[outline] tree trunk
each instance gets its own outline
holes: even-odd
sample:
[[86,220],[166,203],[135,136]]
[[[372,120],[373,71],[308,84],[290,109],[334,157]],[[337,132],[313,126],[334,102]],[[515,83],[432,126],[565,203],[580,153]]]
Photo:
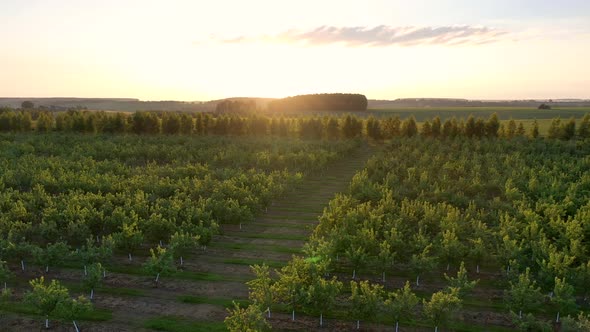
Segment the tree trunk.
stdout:
[[519,310],[519,318],[522,319],[522,310]]
[[354,281],[356,277],[356,271],[354,268],[352,278]]
[[47,314],[45,321],[45,329],[49,329],[49,321],[48,316]]
[[416,286],[419,286],[419,277],[421,276],[417,275],[416,280]]
[[7,282],[4,282],[4,291],[8,290],[7,289]]
[[106,278],[106,269],[104,269],[103,272],[103,278]]
[[128,255],[129,261],[132,261],[132,256],[130,252]]
[[21,260],[21,267],[22,271],[25,271],[25,265],[24,260]]
[[293,310],[292,313],[292,321],[295,321],[295,310]]
[[557,312],[556,323],[559,323],[560,319],[560,314],[561,313]]
[[382,282],[385,283],[385,272],[383,272],[382,275]]
[[270,318],[271,318],[271,312],[270,307],[267,307],[267,311],[268,313],[267,317]]
[[73,320],[73,324],[75,328],[76,332],[80,332],[75,320]]
[[50,266],[46,265],[45,272],[48,273],[49,271],[49,267]]
[[395,332],[399,332],[399,323],[400,322],[396,321],[395,328]]
[[157,275],[155,279],[156,285],[158,283],[159,279],[160,273],[157,273]]
[[450,265],[448,262],[446,269],[448,272],[450,269]]
[[239,229],[242,230],[242,224],[240,221],[239,225]]
[[161,239],[159,242],[159,246],[162,247],[163,247],[163,244]]
[[360,328],[360,320],[357,320],[356,329],[359,330]]
[[180,256],[180,265],[183,266],[183,258],[184,257]]
[[476,265],[476,271],[478,275],[480,272],[479,264]]
[[94,293],[94,289],[91,289],[90,298],[90,300],[93,300]]
[[324,326],[323,325],[323,315],[321,312],[320,317],[320,327]]
[[435,326],[435,332],[438,332],[438,326]]

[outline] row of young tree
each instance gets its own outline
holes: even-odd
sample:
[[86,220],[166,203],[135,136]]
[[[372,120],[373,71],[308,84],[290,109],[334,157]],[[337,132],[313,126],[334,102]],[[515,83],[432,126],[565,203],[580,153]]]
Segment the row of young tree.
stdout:
[[[256,278],[248,282],[250,305],[243,309],[235,302],[233,308],[228,309],[228,315],[224,322],[229,331],[262,331],[271,329],[270,319],[273,308],[290,309],[291,321],[296,322],[296,311],[301,311],[307,315],[317,317],[319,328],[325,327],[325,317],[333,317],[338,313],[354,319],[355,328],[359,329],[362,321],[375,322],[378,317],[380,323],[391,324],[396,332],[405,324],[411,326],[419,322],[429,322],[436,332],[441,327],[452,326],[458,312],[462,309],[464,301],[480,280],[470,280],[463,261],[454,277],[445,273],[446,287],[427,295],[418,296],[412,289],[410,282],[406,281],[404,286],[390,290],[380,283],[373,283],[367,280],[352,280],[346,285],[336,276],[330,277],[330,263],[323,259],[306,259],[295,257],[290,263],[275,273],[278,277],[274,277],[267,265],[251,266]],[[554,289],[550,298],[546,301],[528,271],[511,283],[505,294],[507,306],[514,310],[520,310],[518,315],[513,312],[513,318],[520,331],[548,331],[552,330],[549,324],[537,320],[530,313],[523,316],[521,306],[539,306],[544,302],[548,302],[554,307],[564,312],[576,307],[573,290],[564,280],[556,279]],[[557,320],[562,331],[582,331],[590,328],[590,317],[581,312],[575,317],[567,316],[559,320],[559,310]]]
[[[80,268],[96,263],[107,265],[113,252],[127,256],[131,261],[135,253],[160,244],[167,244],[181,262],[187,243],[206,248],[223,223],[239,224],[249,222],[275,198],[298,184],[305,173],[324,171],[330,162],[346,154],[358,145],[353,141],[326,142],[285,139],[251,138],[240,140],[216,137],[154,137],[132,136],[38,135],[2,134],[0,144],[0,258],[24,271],[32,263],[47,271],[66,262],[79,264]],[[168,257],[156,248],[155,257]]]
[[[306,249],[307,259],[322,262],[322,271],[337,271],[338,280],[367,278],[385,285],[392,274],[413,275],[415,286],[421,290],[434,290],[422,279],[430,280],[459,266],[459,274],[466,275],[465,266],[469,266],[473,276],[485,271],[487,276],[493,276],[498,266],[503,277],[496,282],[504,288],[506,308],[511,314],[515,325],[523,329],[541,330],[548,329],[547,316],[539,316],[539,307],[546,302],[544,313],[552,314],[555,324],[586,324],[587,318],[580,316],[577,323],[573,320],[588,303],[590,295],[590,253],[586,244],[590,242],[590,217],[588,161],[590,145],[580,141],[544,140],[480,140],[464,137],[449,141],[420,137],[394,139],[384,152],[371,158],[364,169],[356,174],[351,182],[349,193],[338,195],[324,211]],[[314,271],[300,267],[297,278],[312,278]],[[304,286],[293,286],[292,292],[307,291]],[[312,304],[302,302],[300,308],[309,309]]]
[[[331,139],[365,137],[377,140],[417,136],[440,138],[452,138],[460,136],[473,137],[500,137],[505,138],[524,137],[539,138],[539,126],[536,119],[527,130],[522,122],[518,123],[512,119],[505,124],[500,122],[495,113],[488,119],[477,118],[470,116],[466,119],[451,118],[444,121],[436,117],[419,125],[413,117],[402,119],[395,117],[380,118],[370,117],[366,119],[359,118],[353,115],[316,117],[312,116],[289,117],[281,116],[212,114],[200,113],[195,114],[166,112],[138,112],[132,113],[76,111],[53,113],[42,112],[33,117],[31,111],[24,110],[20,111],[5,110],[0,112],[0,132],[5,131],[27,132],[33,130],[41,132],[49,131],[91,133],[120,133],[182,135],[264,136],[293,137],[308,139]],[[547,137],[567,140],[574,138],[590,138],[590,113],[578,122],[574,118],[564,121],[558,118],[552,120]]]
[[[90,300],[86,296],[71,297],[68,289],[62,285],[59,281],[53,280],[48,284],[43,276],[29,281],[31,289],[25,292],[22,297],[21,302],[35,313],[44,317],[44,325],[45,329],[50,329],[50,320],[55,319],[59,319],[72,324],[76,332],[80,331],[77,321],[91,314],[94,308]],[[14,303],[14,296],[11,288],[7,288],[6,281],[0,295],[0,305],[9,306]],[[5,262],[0,261],[0,279],[6,280],[12,275]]]
[[[58,243],[48,246],[45,250],[34,246],[35,251],[39,253],[38,265],[45,266],[41,273],[46,275],[49,271],[48,267],[50,263],[61,263],[66,262],[83,264],[82,288],[89,293],[89,297],[82,296],[72,299],[66,287],[62,286],[57,279],[46,285],[44,275],[30,281],[32,289],[21,296],[16,295],[8,285],[15,274],[10,268],[8,262],[0,260],[0,282],[4,283],[0,298],[0,305],[9,306],[21,300],[24,305],[28,306],[37,313],[45,317],[45,329],[50,329],[50,319],[60,319],[72,322],[75,330],[79,332],[79,328],[76,321],[93,310],[92,302],[95,297],[95,290],[101,286],[103,281],[107,276],[107,268],[112,261],[115,245],[115,241],[110,237],[97,244],[93,238],[88,239],[85,246],[74,251],[64,243]],[[183,268],[184,262],[183,257],[193,251],[201,244],[200,237],[191,235],[187,233],[174,233],[167,248],[158,246],[154,249],[150,249],[150,255],[143,265],[143,272],[155,277],[154,282],[157,287],[162,276],[170,275],[177,271],[177,267]],[[0,256],[5,257],[11,254],[12,244],[2,240],[0,244]],[[23,263],[20,268],[26,269]]]

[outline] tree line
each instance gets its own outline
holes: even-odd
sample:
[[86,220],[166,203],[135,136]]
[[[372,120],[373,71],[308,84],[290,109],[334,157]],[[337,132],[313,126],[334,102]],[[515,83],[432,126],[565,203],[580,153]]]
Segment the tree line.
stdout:
[[[0,132],[27,132],[31,131],[46,132],[52,131],[100,134],[182,135],[257,136],[293,137],[305,139],[344,139],[360,137],[367,137],[374,140],[384,140],[400,137],[422,136],[442,139],[459,137],[480,138],[508,138],[523,137],[536,138],[540,137],[539,124],[535,119],[526,130],[523,122],[512,120],[502,124],[495,113],[486,119],[471,115],[465,119],[452,118],[442,121],[438,116],[418,124],[413,116],[403,119],[396,116],[383,118],[368,117],[363,119],[351,114],[340,116],[303,116],[295,117],[248,114],[241,115],[227,114],[156,112],[137,112],[133,113],[107,112],[73,111],[54,113],[25,110],[17,111],[5,109],[0,111]],[[546,138],[567,140],[577,138],[584,139],[590,137],[590,114],[586,114],[581,120],[571,118],[567,120],[556,118],[552,120]]]
[[347,94],[338,93],[334,94],[320,94],[300,95],[271,101],[268,106],[269,111],[276,112],[311,111],[364,111],[367,109],[368,103],[366,96],[359,94]]

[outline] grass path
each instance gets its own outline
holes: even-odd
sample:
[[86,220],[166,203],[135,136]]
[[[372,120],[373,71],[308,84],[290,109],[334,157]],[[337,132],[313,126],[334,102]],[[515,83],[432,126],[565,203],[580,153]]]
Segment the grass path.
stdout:
[[[354,152],[329,166],[322,174],[317,174],[306,177],[300,185],[273,203],[266,212],[257,217],[254,222],[242,225],[222,225],[222,234],[215,237],[207,251],[199,252],[186,259],[183,275],[163,279],[159,288],[153,288],[146,276],[132,275],[133,267],[113,273],[112,278],[105,283],[110,287],[123,287],[141,290],[141,296],[121,296],[109,295],[97,301],[98,307],[112,309],[114,318],[106,324],[114,331],[137,331],[149,326],[168,331],[181,331],[189,324],[191,330],[199,331],[200,326],[205,330],[215,330],[215,326],[220,328],[231,300],[247,300],[247,287],[244,282],[252,277],[249,265],[265,263],[274,268],[279,268],[288,262],[294,254],[300,253],[303,246],[317,222],[319,216],[336,193],[347,191],[351,179],[356,172],[362,168],[375,149],[367,145],[363,145]],[[191,276],[202,276],[202,280],[191,280]]]

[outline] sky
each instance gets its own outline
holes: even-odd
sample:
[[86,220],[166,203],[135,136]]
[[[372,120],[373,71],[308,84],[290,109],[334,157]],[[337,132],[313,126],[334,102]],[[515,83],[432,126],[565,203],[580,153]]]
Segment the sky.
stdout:
[[389,99],[422,97],[488,99],[590,98],[590,0],[417,0],[409,1],[387,0],[234,0],[161,0],[0,0],[0,97],[127,97],[145,100],[209,100],[235,96],[280,97],[308,93],[346,92],[361,93],[372,99]]

